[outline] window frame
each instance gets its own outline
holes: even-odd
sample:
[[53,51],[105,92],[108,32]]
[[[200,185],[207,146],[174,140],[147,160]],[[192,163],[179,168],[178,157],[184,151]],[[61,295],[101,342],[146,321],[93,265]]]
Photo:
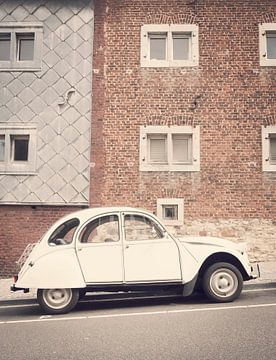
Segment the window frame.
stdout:
[[[147,243],[159,241],[164,239],[165,237],[165,230],[163,226],[159,226],[162,225],[154,219],[145,214],[137,213],[124,212],[123,215],[123,224],[124,242],[133,244],[138,243],[145,242]],[[127,233],[126,218],[128,217],[133,217],[135,221],[136,219],[134,218],[142,218],[148,220],[152,225],[158,237],[150,238],[142,238],[137,236],[135,239],[132,239],[128,238]],[[133,232],[137,231],[134,228]]]
[[[181,171],[185,172],[200,171],[200,126],[191,127],[193,126],[174,126],[140,126],[140,137],[139,170],[142,171]],[[158,162],[154,163],[150,162],[149,149],[149,145],[148,143],[151,135],[167,135],[167,163],[162,163]],[[174,162],[173,157],[173,135],[186,135],[191,137],[190,145],[191,157],[191,162]]]
[[[180,198],[161,198],[157,199],[157,217],[161,220],[164,225],[178,226],[183,225],[184,221],[184,199]],[[178,219],[172,219],[164,218],[163,215],[163,207],[166,206],[177,206],[178,211],[177,218]]]
[[[0,124],[0,136],[4,138],[5,143],[4,148],[4,161],[0,161],[0,174],[4,174],[15,175],[19,174],[30,175],[36,173],[36,162],[37,130],[36,125],[18,124],[10,124],[6,125]],[[28,151],[28,160],[26,161],[19,160],[17,161],[14,160],[14,145],[12,141],[12,137],[20,137],[24,137],[29,136]]]
[[259,48],[260,66],[276,66],[276,57],[275,59],[271,59],[267,58],[267,38],[266,34],[269,32],[275,32],[276,34],[276,23],[262,23],[264,24],[259,24]]
[[264,172],[276,172],[276,160],[270,161],[270,139],[271,137],[275,138],[276,136],[276,125],[272,125],[268,126],[262,126],[262,167]]
[[[141,44],[140,59],[141,67],[191,67],[199,65],[199,36],[198,25],[192,24],[147,24],[141,26]],[[150,35],[158,34],[159,33],[166,33],[166,52],[167,56],[165,60],[150,59]],[[177,33],[190,35],[189,48],[189,58],[187,59],[177,60],[173,59],[173,35],[176,35]]]
[[[15,22],[2,22],[0,25],[0,33],[10,33],[10,60],[0,60],[0,71],[38,71],[42,69],[42,57],[43,35],[43,27],[42,23]],[[23,35],[34,34],[34,49],[33,60],[19,60],[19,50],[18,36],[19,38],[21,33]]]

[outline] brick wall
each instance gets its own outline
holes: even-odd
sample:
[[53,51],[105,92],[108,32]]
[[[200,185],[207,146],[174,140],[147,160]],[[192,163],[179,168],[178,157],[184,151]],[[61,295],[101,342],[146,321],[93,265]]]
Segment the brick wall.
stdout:
[[18,260],[27,244],[37,242],[53,223],[61,217],[79,209],[75,207],[66,207],[22,206],[1,206],[0,211],[1,226],[0,229],[0,277],[5,278],[17,273],[18,269],[15,262]]
[[[259,24],[265,22],[276,22],[276,11],[274,1],[240,1],[230,2],[225,0],[169,1],[140,0],[134,1],[95,1],[95,43],[94,60],[98,82],[94,81],[93,92],[94,105],[93,112],[94,126],[98,126],[92,146],[92,155],[95,166],[92,172],[91,203],[103,205],[123,204],[143,207],[156,212],[156,198],[184,198],[185,221],[200,219],[217,223],[222,219],[234,219],[241,223],[245,219],[269,220],[274,228],[276,215],[276,174],[262,172],[261,125],[276,125],[275,96],[276,68],[259,67]],[[139,172],[139,129],[141,125],[200,125],[201,171],[193,173],[177,172]],[[199,66],[191,68],[140,68],[140,32],[142,24],[161,24],[185,24],[190,23],[199,25]],[[264,236],[268,245],[267,254],[271,251],[275,254],[275,236],[271,231]]]

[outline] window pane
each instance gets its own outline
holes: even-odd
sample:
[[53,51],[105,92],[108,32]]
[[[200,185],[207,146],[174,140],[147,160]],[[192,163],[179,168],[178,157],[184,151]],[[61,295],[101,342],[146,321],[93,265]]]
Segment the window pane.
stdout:
[[103,243],[114,242],[119,241],[119,223],[117,215],[109,215],[111,216],[106,216],[98,218],[92,221],[85,227],[80,236],[80,241],[83,243]]
[[267,32],[267,58],[270,59],[276,59],[276,32]]
[[154,223],[149,219],[146,217],[138,215],[126,215],[125,218],[125,236],[127,241],[147,240],[151,240],[155,239],[162,238],[163,236],[161,229]]
[[162,216],[164,220],[177,220],[178,218],[178,206],[176,205],[163,205],[162,208]]
[[10,59],[10,49],[11,37],[10,33],[0,33],[0,61],[9,61]]
[[174,135],[172,136],[173,148],[173,162],[180,163],[191,163],[191,135]]
[[79,224],[79,220],[75,218],[69,220],[57,228],[50,237],[48,241],[49,244],[61,245],[65,245],[70,243],[73,241],[73,237],[76,230]]
[[166,44],[167,34],[165,33],[157,33],[155,34],[149,34],[150,44],[150,59],[153,60],[166,60]]
[[18,60],[21,61],[28,61],[33,60],[34,56],[34,33],[28,33],[26,34],[17,34],[17,42]]
[[183,33],[174,33],[172,34],[173,42],[173,59],[176,60],[188,60],[189,58],[189,48],[190,40],[191,36],[187,34]]
[[270,139],[270,159],[272,162],[276,162],[276,134],[274,138],[273,134],[272,137]]
[[167,143],[166,139],[166,135],[162,136],[163,135],[151,135],[149,138],[149,160],[150,162],[163,163],[167,163],[167,154],[166,143]]
[[6,136],[2,135],[0,137],[0,161],[4,161],[5,155],[5,137]]
[[13,155],[13,160],[16,161],[28,161],[28,156],[29,140],[29,136],[11,136],[11,140]]

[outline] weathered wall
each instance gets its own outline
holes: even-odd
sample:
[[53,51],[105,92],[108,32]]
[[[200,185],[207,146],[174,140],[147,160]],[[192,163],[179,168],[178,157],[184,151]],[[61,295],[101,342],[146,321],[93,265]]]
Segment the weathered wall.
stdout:
[[[218,228],[210,233],[223,235],[220,224],[232,218],[236,226],[246,233],[245,240],[254,243],[257,238],[259,251],[250,245],[253,259],[275,259],[276,207],[276,174],[262,172],[261,126],[276,124],[275,109],[275,93],[276,67],[259,67],[259,24],[265,22],[276,22],[275,4],[271,1],[239,1],[231,2],[224,0],[172,1],[157,1],[151,0],[123,1],[107,0],[95,2],[95,38],[94,67],[98,81],[93,83],[93,98],[98,100],[94,103],[93,114],[94,126],[97,131],[93,132],[92,155],[95,166],[92,170],[91,203],[97,205],[123,204],[143,207],[156,212],[157,198],[184,198],[185,225],[194,221],[194,233],[200,233],[203,227],[196,220]],[[140,125],[200,125],[201,170],[194,173],[176,172],[139,172],[139,129]],[[140,68],[140,33],[142,24],[167,24],[181,24],[191,23],[199,25],[199,66],[192,68]],[[244,221],[260,223],[262,231],[255,227],[248,231]],[[236,234],[234,238],[241,238]]]

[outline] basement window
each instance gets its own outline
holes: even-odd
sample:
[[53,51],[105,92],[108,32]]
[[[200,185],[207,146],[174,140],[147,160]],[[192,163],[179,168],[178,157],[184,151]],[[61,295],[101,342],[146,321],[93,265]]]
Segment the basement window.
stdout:
[[161,199],[157,199],[157,215],[160,220],[166,225],[183,225],[184,219],[184,203],[183,199],[174,198],[172,199],[165,198]]
[[276,66],[276,23],[266,23],[264,24],[260,24],[259,27],[259,39],[260,59],[260,65],[263,66]]

